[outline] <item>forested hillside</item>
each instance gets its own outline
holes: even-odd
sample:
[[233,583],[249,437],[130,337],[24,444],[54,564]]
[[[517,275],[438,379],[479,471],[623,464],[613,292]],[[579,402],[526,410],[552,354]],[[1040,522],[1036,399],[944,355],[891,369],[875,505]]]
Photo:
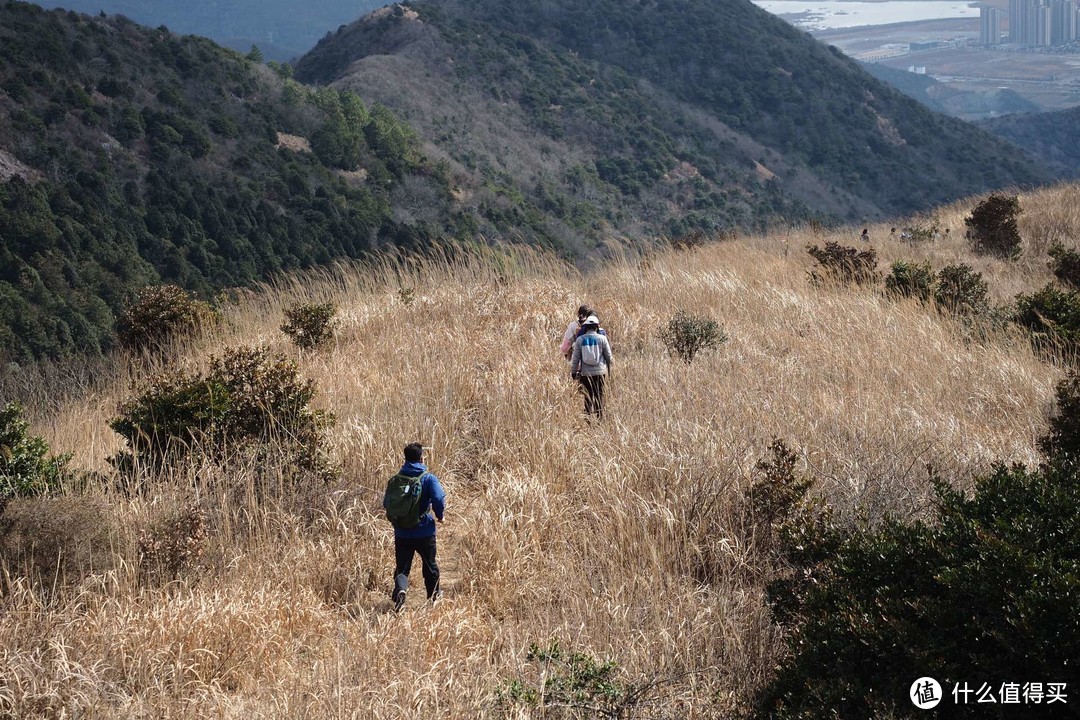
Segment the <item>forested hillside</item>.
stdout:
[[983,128],[1012,142],[1040,160],[1049,168],[1065,177],[1080,177],[1080,107],[1051,112],[1017,115],[985,120],[980,123]]
[[[551,166],[555,176],[571,186],[575,175],[598,175],[597,193],[612,188],[632,197],[638,188],[623,182],[620,164],[653,182],[687,162],[709,183],[745,185],[738,172],[753,169],[771,194],[854,220],[912,212],[987,189],[1041,182],[1050,175],[1012,146],[961,121],[936,114],[862,71],[855,62],[744,0],[671,0],[636,2],[555,0],[509,4],[480,0],[449,0],[437,3],[417,2],[357,23],[324,39],[296,65],[298,78],[371,92],[401,111],[464,165],[484,154],[485,142],[456,136],[462,115],[441,101],[453,91],[468,93],[486,123],[516,110],[533,133],[571,149],[572,160]],[[632,137],[629,149],[596,137],[590,124],[577,121],[584,114],[603,127],[608,121],[587,103],[596,102],[618,120],[612,134],[626,138],[620,127],[660,126],[667,139],[667,154],[647,151]],[[529,173],[516,173],[511,159],[544,144],[511,126],[493,152],[490,172],[517,175],[528,188]],[[649,103],[626,104],[639,92],[649,98]],[[651,170],[640,161],[646,153],[656,162]],[[710,160],[699,168],[695,159],[704,153]],[[405,74],[409,82],[386,83]]]
[[[550,235],[558,245],[573,246],[614,234],[638,237],[746,229],[874,211],[850,193],[822,189],[815,177],[696,110],[617,68],[581,59],[567,50],[472,20],[439,13],[425,6],[423,18],[399,5],[394,10],[381,10],[335,34],[298,62],[297,77],[308,82],[333,82],[333,88],[352,89],[392,106],[445,154],[468,191],[467,203],[488,222],[515,227],[529,235]],[[783,186],[797,185],[805,191],[796,196]]]
[[[37,357],[101,351],[111,346],[114,314],[135,287],[169,280],[207,295],[224,287],[248,283],[279,270],[325,263],[337,257],[358,257],[383,243],[410,244],[453,225],[448,178],[418,154],[415,134],[383,107],[366,105],[358,96],[326,89],[314,92],[208,40],[142,28],[122,18],[87,17],[10,1],[0,4],[0,366]],[[425,191],[424,217],[394,215],[395,194],[404,186]]]
[[497,11],[481,2],[454,2],[385,8],[329,35],[297,66],[297,78],[325,84],[319,89],[300,84],[288,67],[224,49],[205,39],[141,27],[122,17],[86,16],[0,0],[0,368],[38,358],[102,352],[112,346],[114,317],[136,288],[149,284],[175,282],[204,296],[281,271],[362,256],[381,245],[425,246],[436,238],[527,241],[580,259],[613,238],[646,240],[895,215],[992,187],[1039,182],[1049,176],[1013,147],[969,126],[929,112],[790,27],[746,3],[543,4]]

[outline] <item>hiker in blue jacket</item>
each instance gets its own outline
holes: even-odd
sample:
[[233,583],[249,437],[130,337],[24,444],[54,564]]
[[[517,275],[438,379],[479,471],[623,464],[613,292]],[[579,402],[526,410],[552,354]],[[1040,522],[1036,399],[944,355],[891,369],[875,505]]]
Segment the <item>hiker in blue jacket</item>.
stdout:
[[[438,479],[423,463],[423,446],[419,443],[411,443],[404,448],[404,465],[388,484],[383,504],[388,516],[395,527],[395,556],[394,587],[392,594],[395,610],[399,610],[404,606],[414,552],[421,557],[422,571],[428,599],[434,602],[440,598],[439,580],[440,574],[436,559],[436,520],[442,524],[445,507],[445,492]],[[400,497],[402,493],[418,493],[410,507],[402,512],[410,517],[404,520],[396,515],[402,514],[400,501],[395,502],[395,497]]]

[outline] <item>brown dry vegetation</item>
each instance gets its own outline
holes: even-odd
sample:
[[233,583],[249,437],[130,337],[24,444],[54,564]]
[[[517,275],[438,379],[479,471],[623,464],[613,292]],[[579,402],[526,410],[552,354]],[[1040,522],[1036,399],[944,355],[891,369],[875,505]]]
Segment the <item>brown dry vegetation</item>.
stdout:
[[[974,340],[962,325],[912,302],[893,302],[870,290],[811,288],[805,246],[850,235],[794,232],[615,259],[587,275],[526,250],[447,261],[386,262],[381,268],[328,270],[243,297],[210,335],[176,348],[177,362],[197,365],[226,346],[261,343],[297,355],[278,330],[284,310],[300,302],[333,302],[339,310],[336,342],[321,352],[299,354],[301,372],[318,382],[317,402],[338,419],[331,435],[343,479],[327,488],[254,488],[253,469],[242,465],[180,467],[141,497],[91,488],[97,512],[70,533],[98,537],[103,526],[114,527],[111,547],[96,567],[69,568],[68,580],[34,588],[9,561],[0,574],[0,717],[522,717],[542,717],[543,712],[499,705],[499,693],[509,679],[540,682],[527,647],[556,637],[567,647],[618,662],[626,682],[659,681],[638,713],[646,717],[728,717],[744,709],[783,649],[764,602],[761,561],[751,552],[754,522],[741,498],[770,439],[783,437],[840,512],[910,516],[924,512],[928,498],[927,462],[962,486],[994,460],[1033,463],[1060,372],[1012,334]],[[392,533],[379,508],[384,481],[398,466],[401,446],[414,439],[432,447],[427,460],[449,491],[447,519],[438,536],[446,599],[431,608],[414,592],[401,616],[391,612]],[[1046,282],[1045,242],[1079,232],[1075,186],[1023,197],[1022,233],[1043,255],[1011,264],[970,258],[960,237],[969,202],[938,213],[951,238],[920,249],[876,241],[883,260],[929,257],[936,265],[966,261],[985,273],[997,302]],[[104,458],[120,448],[106,421],[148,370],[117,368],[31,406],[33,426],[58,451],[75,452],[74,466],[108,472]],[[583,298],[596,305],[613,340],[616,357],[607,418],[600,426],[586,424],[556,347],[569,315]],[[200,559],[173,583],[148,582],[137,561],[136,537],[193,504],[205,511],[207,540]],[[678,307],[720,319],[731,340],[687,366],[668,357],[656,334]]]

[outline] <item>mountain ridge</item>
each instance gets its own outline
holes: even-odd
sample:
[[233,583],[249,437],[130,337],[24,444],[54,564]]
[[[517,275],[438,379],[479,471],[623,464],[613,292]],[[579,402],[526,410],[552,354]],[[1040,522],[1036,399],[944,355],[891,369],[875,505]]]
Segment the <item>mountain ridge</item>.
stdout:
[[[303,81],[351,88],[361,93],[380,93],[380,74],[365,67],[387,62],[385,55],[405,57],[415,64],[412,73],[435,79],[446,74],[446,56],[454,62],[451,86],[469,91],[472,104],[486,108],[515,107],[545,138],[572,138],[568,109],[580,103],[582,83],[537,64],[543,52],[579,69],[575,73],[625,77],[627,87],[652,88],[666,97],[639,103],[625,122],[626,135],[671,115],[674,156],[626,154],[643,166],[651,159],[663,166],[651,184],[681,162],[678,152],[708,156],[717,171],[701,171],[706,180],[741,169],[751,189],[759,166],[793,168],[802,180],[788,184],[786,172],[773,172],[767,192],[809,212],[854,221],[913,213],[964,196],[1004,186],[1040,184],[1052,178],[1018,149],[966,123],[934,113],[862,71],[856,63],[745,1],[666,0],[624,6],[605,0],[583,6],[564,0],[550,0],[539,5],[505,7],[485,0],[448,0],[437,3],[414,2],[384,10],[378,19],[363,18],[327,36],[297,63],[296,74]],[[382,100],[412,119],[431,140],[436,126],[434,113],[418,114],[424,98],[382,88]],[[389,37],[403,37],[402,23],[423,24],[444,43],[443,57],[432,57]],[[576,139],[599,175],[623,153],[579,135]],[[436,136],[435,142],[461,163],[476,147]],[[759,153],[741,153],[730,144],[731,133],[756,147]],[[724,126],[723,134],[696,127],[697,139],[688,140],[687,125]],[[505,172],[507,162],[489,157],[490,171]],[[614,184],[625,200],[638,190]],[[813,176],[812,193],[806,191],[805,173]],[[708,123],[688,122],[691,112]]]

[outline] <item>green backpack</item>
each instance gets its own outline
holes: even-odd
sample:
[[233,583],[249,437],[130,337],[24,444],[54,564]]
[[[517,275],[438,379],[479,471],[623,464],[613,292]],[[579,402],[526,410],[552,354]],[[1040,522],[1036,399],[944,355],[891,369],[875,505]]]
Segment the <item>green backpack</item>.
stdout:
[[384,496],[384,506],[386,510],[386,517],[396,529],[408,529],[417,527],[420,522],[420,503],[423,480],[429,473],[425,472],[418,476],[408,476],[399,473],[392,477],[388,482]]

